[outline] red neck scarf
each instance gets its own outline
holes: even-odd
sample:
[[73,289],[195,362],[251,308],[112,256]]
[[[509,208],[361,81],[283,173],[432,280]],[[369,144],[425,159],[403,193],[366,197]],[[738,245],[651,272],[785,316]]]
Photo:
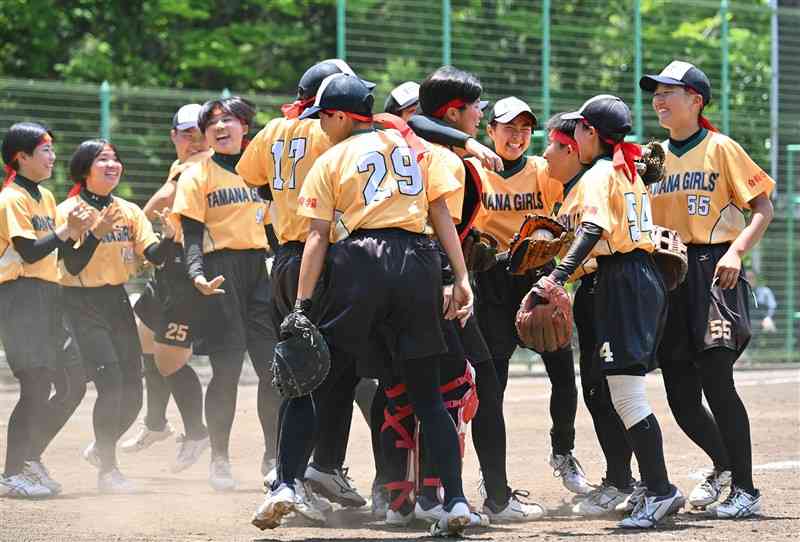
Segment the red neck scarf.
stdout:
[[637,172],[634,161],[642,156],[642,152],[641,148],[638,144],[622,141],[616,142],[612,140],[600,137],[603,141],[613,146],[613,168],[622,170],[632,184],[635,180]]
[[290,119],[296,118],[315,101],[315,96],[312,97],[304,100],[299,99],[289,104],[285,104],[281,106],[281,110],[285,118]]
[[404,120],[398,116],[387,113],[382,113],[373,116],[374,122],[378,123],[385,127],[398,130],[413,151],[418,163],[427,150],[421,139],[415,134]]

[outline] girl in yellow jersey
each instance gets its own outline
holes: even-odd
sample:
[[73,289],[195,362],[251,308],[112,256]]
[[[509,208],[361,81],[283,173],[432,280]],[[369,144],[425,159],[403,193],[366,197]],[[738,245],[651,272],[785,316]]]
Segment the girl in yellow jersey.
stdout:
[[265,263],[267,206],[256,188],[248,186],[235,169],[242,154],[245,138],[255,113],[252,105],[238,96],[205,102],[197,123],[214,151],[213,155],[188,168],[179,179],[172,211],[173,218],[179,221],[183,234],[184,252],[189,276],[197,290],[205,296],[197,310],[205,321],[196,343],[197,349],[209,355],[213,374],[206,393],[205,409],[212,453],[209,482],[216,491],[233,490],[236,486],[229,460],[229,439],[236,408],[237,388],[246,349],[249,354],[259,378],[259,417],[275,415],[274,409],[263,409],[262,396],[275,393],[270,389],[269,365],[275,340],[271,317],[270,286]]
[[[563,186],[550,176],[547,162],[541,157],[526,155],[537,119],[527,104],[514,96],[500,100],[494,105],[487,129],[495,150],[505,163],[500,173],[484,169],[476,158],[468,159],[480,176],[482,187],[482,205],[475,221],[475,228],[498,240],[498,251],[508,251],[510,241],[528,214],[550,215],[563,193]],[[476,317],[491,352],[502,395],[507,385],[510,358],[519,342],[514,321],[521,300],[540,275],[533,272],[521,277],[510,275],[504,265],[496,265],[489,270],[475,273],[476,291]],[[544,353],[542,357],[551,383],[550,412],[553,424],[550,434],[552,446],[551,464],[568,490],[582,495],[591,489],[577,461],[573,456],[577,397],[572,350],[569,346],[557,352]]]
[[[690,503],[697,507],[706,507],[716,502],[732,479],[731,491],[724,501],[712,509],[719,518],[745,517],[757,513],[761,506],[761,495],[753,485],[751,447],[748,415],[733,382],[733,365],[750,340],[749,294],[741,259],[761,239],[774,214],[769,195],[776,184],[746,153],[735,141],[717,131],[701,113],[712,97],[710,82],[703,72],[687,62],[673,61],[660,74],[644,76],[639,83],[642,89],[653,92],[653,107],[658,116],[660,125],[669,130],[669,140],[663,143],[666,156],[666,178],[651,187],[654,223],[679,232],[688,249],[689,269],[686,281],[670,294],[670,309],[659,355],[662,372],[672,412],[684,432],[709,455],[714,465],[713,472],[690,493]],[[707,398],[711,413],[702,404],[702,395]],[[746,222],[745,210],[751,211],[750,224]]]
[[[91,225],[91,217],[85,209],[75,209],[57,227],[55,199],[50,191],[40,185],[51,176],[55,160],[52,133],[40,124],[26,122],[13,125],[3,139],[2,154],[6,173],[5,186],[0,194],[0,334],[9,367],[20,383],[20,397],[9,418],[5,466],[0,481],[0,495],[22,498],[46,497],[60,493],[61,485],[50,477],[40,458],[44,449],[63,426],[83,397],[85,387],[83,371],[67,363],[68,357],[61,355],[59,346],[62,338],[56,250],[64,243],[78,238]],[[51,386],[56,383],[57,394],[50,400]]]
[[62,249],[63,258],[59,265],[59,278],[62,288],[66,323],[98,392],[93,413],[95,440],[84,452],[84,458],[99,468],[98,485],[101,492],[122,493],[135,491],[135,485],[124,477],[118,468],[116,458],[116,443],[134,422],[142,405],[141,350],[133,313],[123,285],[136,273],[143,258],[155,264],[161,264],[173,240],[159,241],[146,217],[138,206],[112,194],[124,170],[115,147],[106,140],[88,140],[79,145],[70,162],[70,177],[75,183],[69,197],[58,206],[60,221],[77,207],[90,206],[96,217],[96,222],[77,244],[66,244]]
[[624,423],[627,435],[639,463],[643,489],[630,498],[636,503],[631,514],[619,524],[624,528],[649,528],[682,505],[682,495],[669,481],[664,459],[661,431],[647,400],[644,375],[656,367],[656,351],[666,315],[666,290],[651,256],[654,246],[650,238],[651,220],[648,193],[635,168],[634,160],[641,152],[639,147],[624,142],[625,135],[631,131],[631,114],[626,104],[612,95],[598,95],[585,102],[579,111],[563,115],[564,120],[576,119],[575,137],[581,162],[589,167],[580,180],[583,190],[577,236],[569,250],[553,272],[539,280],[529,296],[560,288],[587,258],[597,257],[598,269],[595,284],[595,305],[597,344],[595,359],[605,377],[615,409]]

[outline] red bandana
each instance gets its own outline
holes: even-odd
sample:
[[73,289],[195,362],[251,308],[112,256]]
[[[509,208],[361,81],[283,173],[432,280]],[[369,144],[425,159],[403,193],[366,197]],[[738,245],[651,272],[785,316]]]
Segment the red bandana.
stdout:
[[316,97],[312,97],[304,100],[297,100],[290,104],[285,104],[281,106],[281,110],[285,118],[290,119],[296,118],[307,108],[314,102],[315,98]]
[[415,134],[404,120],[398,116],[387,113],[382,113],[373,116],[375,122],[391,129],[398,130],[414,152],[415,158],[418,163],[427,151],[421,139]]

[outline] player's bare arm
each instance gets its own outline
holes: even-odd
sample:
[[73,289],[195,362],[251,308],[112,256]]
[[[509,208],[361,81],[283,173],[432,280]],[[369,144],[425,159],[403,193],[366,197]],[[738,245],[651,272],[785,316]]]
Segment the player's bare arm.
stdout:
[[158,219],[158,213],[171,207],[175,197],[176,187],[176,183],[168,179],[148,201],[143,209],[145,214],[149,220],[154,221]]
[[719,281],[719,286],[726,289],[730,289],[736,286],[741,268],[741,258],[760,241],[773,218],[774,212],[772,202],[765,193],[761,193],[749,202],[752,213],[750,224],[739,234],[726,253],[719,261],[716,267],[715,274]]
[[[445,315],[446,319],[459,319],[463,327],[472,314],[473,306],[473,294],[469,282],[466,266],[458,237],[446,204],[445,197],[441,197],[430,203],[429,212],[429,217],[437,236],[451,263],[455,277],[455,281],[453,287],[452,300]],[[305,264],[305,252],[304,254],[304,266]],[[301,282],[302,280],[302,268],[301,270]]]
[[309,233],[304,247],[297,292],[297,301],[310,299],[314,290],[316,284],[323,270],[325,257],[328,248],[331,223],[330,221],[318,219],[312,219]]

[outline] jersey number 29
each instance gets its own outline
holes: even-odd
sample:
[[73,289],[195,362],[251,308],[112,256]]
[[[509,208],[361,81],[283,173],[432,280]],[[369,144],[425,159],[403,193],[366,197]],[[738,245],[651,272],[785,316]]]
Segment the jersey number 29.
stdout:
[[630,236],[633,242],[638,242],[641,238],[643,232],[650,232],[652,229],[652,215],[649,197],[645,194],[641,194],[641,205],[637,207],[637,194],[630,192],[625,194],[627,218]]
[[[391,187],[382,186],[383,182],[387,175],[388,169],[386,158],[381,152],[371,151],[360,158],[357,163],[357,172],[362,173],[371,172],[363,191],[365,206],[381,201],[391,196],[392,192]],[[394,174],[397,180],[397,189],[401,195],[416,196],[423,190],[422,176],[417,163],[408,147],[396,147],[392,152],[390,157]]]

